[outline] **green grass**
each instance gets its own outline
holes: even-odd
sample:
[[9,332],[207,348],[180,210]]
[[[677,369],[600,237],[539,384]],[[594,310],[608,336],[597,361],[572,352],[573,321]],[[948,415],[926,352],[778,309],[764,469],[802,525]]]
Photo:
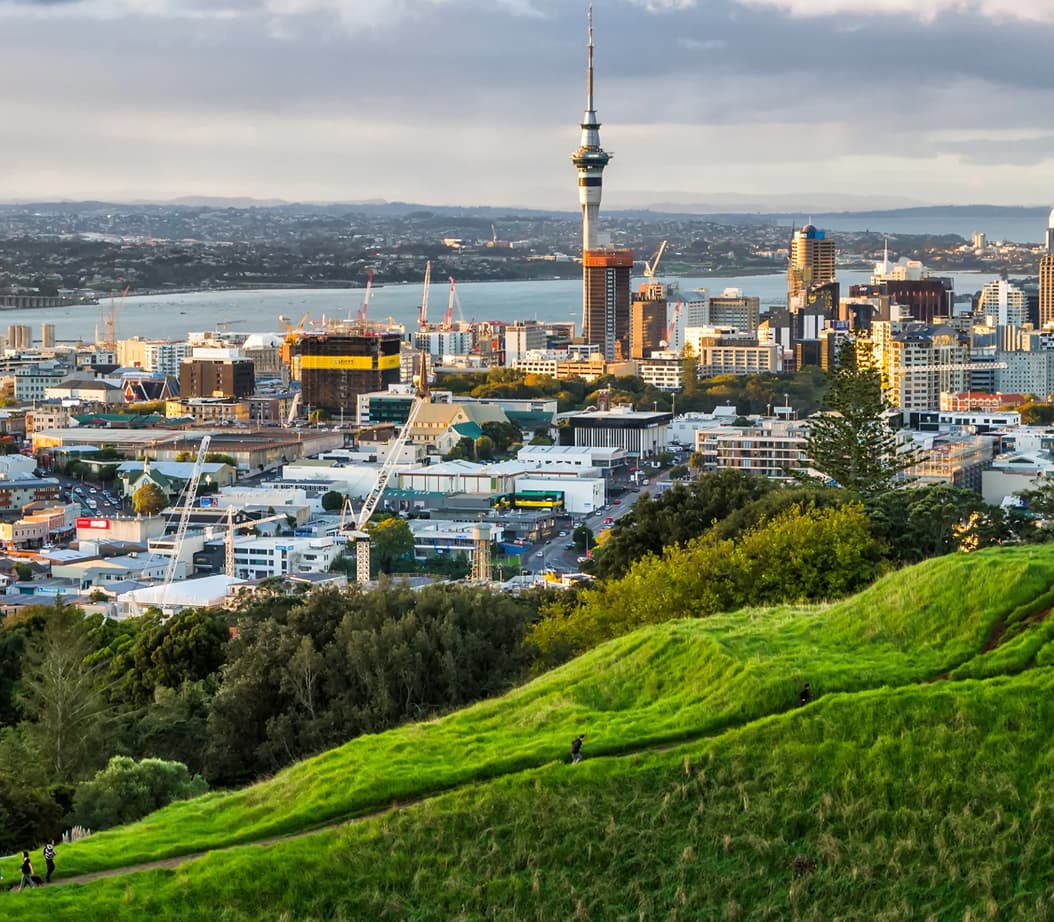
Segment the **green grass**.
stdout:
[[[1012,677],[832,695],[809,707],[666,752],[539,768],[464,789],[397,813],[263,849],[247,845],[181,867],[8,898],[17,919],[74,918],[81,920],[321,920],[681,920],[853,920],[1052,919],[1054,767],[1054,670],[1043,669]],[[799,855],[812,870],[799,876],[793,866]]]
[[[19,919],[78,908],[79,918],[131,917],[202,918],[208,904],[227,907],[214,918],[254,919],[655,918],[910,918],[929,897],[897,916],[897,901],[881,906],[892,860],[911,897],[926,866],[936,893],[962,889],[957,915],[933,909],[931,918],[983,918],[981,898],[1013,911],[1042,892],[1030,884],[1019,893],[977,883],[950,825],[975,832],[993,817],[982,792],[995,788],[1006,862],[1026,848],[1037,875],[1049,850],[1025,822],[1050,795],[1036,766],[1054,763],[1048,744],[1053,623],[1042,619],[1054,598],[1054,550],[1031,548],[946,557],[888,576],[863,593],[832,606],[754,610],[698,621],[672,622],[616,640],[503,697],[437,720],[355,740],[250,788],[174,805],[133,825],[93,836],[60,852],[60,875],[119,867],[297,832],[450,790],[419,806],[297,841],[218,853],[181,868],[20,896]],[[571,736],[586,731],[588,754],[614,756],[571,768],[562,764]],[[800,852],[817,861],[816,872],[797,880],[787,865]],[[807,679],[822,698],[803,712],[795,709],[797,689]],[[844,899],[847,915],[823,915],[823,900]],[[1031,918],[1048,918],[1049,908],[1030,904]],[[992,853],[990,875],[1007,870]]]

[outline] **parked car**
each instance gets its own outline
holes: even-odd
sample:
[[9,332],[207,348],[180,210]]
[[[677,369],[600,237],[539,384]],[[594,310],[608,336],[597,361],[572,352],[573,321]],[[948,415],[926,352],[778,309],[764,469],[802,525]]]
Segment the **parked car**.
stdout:
[[613,517],[609,516],[604,519],[604,524],[607,525],[613,524],[614,520]]

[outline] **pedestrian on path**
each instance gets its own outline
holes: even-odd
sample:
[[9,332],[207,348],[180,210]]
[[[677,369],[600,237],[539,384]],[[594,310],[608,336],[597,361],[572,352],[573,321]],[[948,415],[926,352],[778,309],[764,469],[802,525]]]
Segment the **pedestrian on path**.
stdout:
[[575,764],[579,763],[583,757],[581,751],[583,742],[585,738],[584,733],[574,739],[571,745],[571,755],[572,763]]
[[16,892],[21,892],[25,886],[36,887],[37,885],[33,880],[33,870],[28,851],[22,851],[21,880]]
[[805,706],[810,702],[812,695],[810,684],[806,682],[800,693],[799,702],[799,706]]
[[55,847],[54,840],[52,839],[44,846],[43,853],[47,869],[45,880],[49,884],[55,869],[55,856],[56,852]]

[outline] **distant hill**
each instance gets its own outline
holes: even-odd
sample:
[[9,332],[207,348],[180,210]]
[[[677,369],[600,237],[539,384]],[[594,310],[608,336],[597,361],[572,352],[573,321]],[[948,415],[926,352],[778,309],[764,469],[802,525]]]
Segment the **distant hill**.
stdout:
[[[1051,895],[1054,727],[1054,548],[1038,547],[950,555],[889,575],[857,596],[830,606],[764,609],[659,625],[613,641],[507,695],[437,720],[360,738],[246,789],[173,805],[131,826],[95,835],[59,851],[61,876],[117,870],[117,877],[0,898],[11,919],[293,920],[618,920],[1051,919]],[[584,764],[567,765],[567,744],[579,732],[587,733]],[[810,681],[817,698],[805,708],[795,706],[802,682]],[[166,866],[129,873],[142,863],[166,859]]]

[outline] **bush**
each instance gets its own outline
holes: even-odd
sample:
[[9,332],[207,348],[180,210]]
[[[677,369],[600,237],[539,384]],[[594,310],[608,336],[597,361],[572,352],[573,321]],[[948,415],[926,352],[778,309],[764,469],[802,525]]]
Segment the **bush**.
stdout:
[[208,783],[198,775],[192,775],[183,763],[148,758],[138,762],[128,756],[115,756],[93,779],[76,785],[72,823],[96,830],[132,822],[174,801],[200,796],[208,790]]

